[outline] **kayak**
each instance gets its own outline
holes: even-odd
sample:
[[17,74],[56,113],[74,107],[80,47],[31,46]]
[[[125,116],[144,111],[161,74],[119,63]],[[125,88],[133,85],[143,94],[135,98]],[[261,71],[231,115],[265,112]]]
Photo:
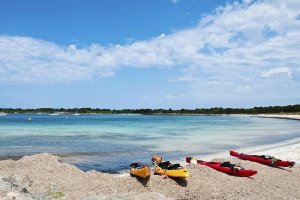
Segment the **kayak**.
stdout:
[[189,174],[188,170],[184,168],[172,169],[164,169],[158,166],[154,166],[156,167],[154,169],[155,173],[162,175],[166,175],[170,177],[179,178],[186,178],[190,175]]
[[130,174],[141,178],[147,178],[151,174],[148,166],[147,165],[143,165],[140,163],[133,163],[129,166],[131,167],[130,172]]
[[207,162],[200,160],[198,160],[192,157],[186,157],[186,162],[189,163],[194,163],[195,160],[195,164],[203,165],[211,168],[216,170],[227,174],[232,175],[243,177],[249,177],[254,175],[258,172],[257,171],[245,169],[239,166],[234,165],[229,162]]
[[230,151],[230,155],[241,159],[243,160],[247,160],[260,163],[263,164],[271,166],[280,167],[291,167],[295,165],[295,162],[289,161],[283,161],[279,159],[274,158],[274,157],[262,155],[250,155],[239,153],[234,151]]
[[162,157],[157,155],[155,156],[153,156],[151,160],[154,166],[154,172],[161,175],[166,175],[170,177],[177,178],[186,178],[190,175],[189,174],[188,170],[184,168],[179,164],[172,164],[168,161],[163,161]]

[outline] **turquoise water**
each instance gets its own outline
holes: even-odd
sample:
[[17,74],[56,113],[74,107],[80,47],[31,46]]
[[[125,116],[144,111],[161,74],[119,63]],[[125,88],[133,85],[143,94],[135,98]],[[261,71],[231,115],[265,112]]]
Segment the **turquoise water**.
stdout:
[[15,114],[0,117],[0,159],[12,158],[44,152],[52,153],[64,157],[65,161],[73,164],[84,170],[89,170],[93,169],[106,172],[114,172],[127,169],[129,164],[137,161],[148,162],[153,154],[160,154],[167,160],[181,159],[187,155],[203,155],[250,146],[273,143],[293,138],[300,137],[300,121],[247,117],[225,116],[169,116],[135,115],[59,115],[55,116],[34,114],[30,115]]

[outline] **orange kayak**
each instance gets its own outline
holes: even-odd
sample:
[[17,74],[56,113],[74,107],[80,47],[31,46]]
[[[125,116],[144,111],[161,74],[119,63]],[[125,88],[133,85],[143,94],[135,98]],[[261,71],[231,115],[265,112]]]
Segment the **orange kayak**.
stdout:
[[140,163],[133,163],[129,166],[131,167],[130,172],[131,175],[136,176],[142,178],[147,178],[151,174],[148,166],[147,165],[143,165]]

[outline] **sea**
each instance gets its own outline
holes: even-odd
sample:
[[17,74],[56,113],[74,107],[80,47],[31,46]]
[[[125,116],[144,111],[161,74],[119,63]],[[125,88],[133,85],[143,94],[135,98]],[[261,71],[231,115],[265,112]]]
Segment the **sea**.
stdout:
[[128,114],[118,115],[103,114],[71,115],[63,114],[59,115],[39,114],[10,114],[0,117],[0,159],[17,159],[23,156],[45,152],[60,156],[68,163],[72,164],[85,171],[94,170],[110,173],[120,173],[128,168],[132,162],[150,163],[152,155],[160,155],[166,160],[183,160],[185,156],[203,156],[228,150],[275,143],[300,137],[300,125],[299,121],[290,120],[226,115],[192,116],[170,115],[132,115]]

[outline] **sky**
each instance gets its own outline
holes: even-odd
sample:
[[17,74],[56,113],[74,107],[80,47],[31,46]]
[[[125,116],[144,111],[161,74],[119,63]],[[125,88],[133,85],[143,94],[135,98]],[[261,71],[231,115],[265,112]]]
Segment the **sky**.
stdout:
[[46,107],[65,108],[84,107],[118,109],[159,108],[186,109],[218,107],[247,108],[257,106],[300,104],[300,0],[243,0],[237,1],[215,0],[153,0],[149,1],[133,0],[91,0],[87,1],[81,0],[1,0],[0,5],[0,107],[13,108],[35,108]]

